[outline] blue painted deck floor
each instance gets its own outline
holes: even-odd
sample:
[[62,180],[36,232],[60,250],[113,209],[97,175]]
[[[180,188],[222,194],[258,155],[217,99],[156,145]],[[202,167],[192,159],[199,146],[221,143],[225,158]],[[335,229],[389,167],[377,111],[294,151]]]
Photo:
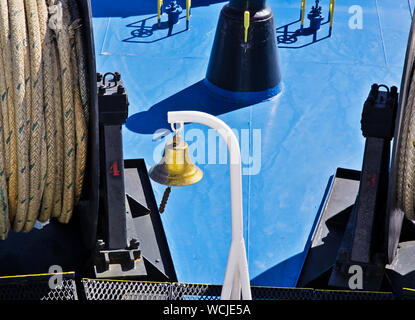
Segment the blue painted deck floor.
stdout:
[[[203,84],[218,18],[225,1],[194,0],[190,30],[185,31],[185,19],[181,19],[169,35],[164,14],[161,29],[154,28],[157,22],[155,1],[107,0],[92,0],[98,72],[120,71],[129,93],[129,129],[123,129],[124,158],[144,158],[149,168],[160,159],[162,147],[166,140],[153,141],[153,132],[160,128],[168,128],[166,114],[172,110],[200,110],[219,116],[239,134],[242,147],[245,173],[251,168],[252,175],[243,175],[245,234],[251,279],[254,284],[272,286],[295,286],[305,257],[314,223],[318,217],[318,211],[329,177],[340,167],[361,170],[364,142],[360,129],[360,120],[363,103],[373,82],[400,86],[401,77],[411,19],[411,13],[415,6],[415,0],[337,0],[336,4],[332,37],[328,37],[328,24],[323,25],[319,33],[319,41],[313,44],[310,37],[299,37],[296,42],[283,44],[279,50],[283,80],[283,92],[275,99],[254,105],[238,106],[218,100],[208,94]],[[205,172],[201,182],[189,187],[174,188],[162,219],[179,281],[222,284],[230,241],[230,213],[229,170],[220,157],[221,143],[210,149],[208,128],[190,123],[186,128],[186,137],[196,162]],[[275,14],[276,28],[291,23],[289,31],[299,29],[300,0],[268,0]],[[363,18],[361,28],[353,29],[355,10],[355,5],[361,6]],[[165,187],[152,183],[157,200],[161,200]],[[321,0],[325,17],[327,17],[329,0]],[[311,9],[311,1],[307,1],[307,12]]]

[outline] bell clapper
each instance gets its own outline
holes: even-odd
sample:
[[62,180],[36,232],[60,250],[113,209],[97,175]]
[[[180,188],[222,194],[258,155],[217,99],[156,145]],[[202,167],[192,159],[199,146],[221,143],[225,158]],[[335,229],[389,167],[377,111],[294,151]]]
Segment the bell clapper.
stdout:
[[168,186],[164,193],[160,206],[159,211],[160,213],[164,213],[166,204],[167,204],[168,199],[171,192],[171,188],[172,187]]
[[184,124],[181,122],[177,122],[179,123],[172,124],[171,127],[174,132],[173,143],[173,148],[176,148],[177,146],[181,146],[183,145],[183,141],[181,137],[184,127]]

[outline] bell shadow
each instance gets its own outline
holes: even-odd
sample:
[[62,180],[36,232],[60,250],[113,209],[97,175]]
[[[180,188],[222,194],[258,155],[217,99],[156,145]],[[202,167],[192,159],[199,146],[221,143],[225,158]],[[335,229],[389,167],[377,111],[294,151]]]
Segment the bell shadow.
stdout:
[[167,112],[172,111],[184,111],[189,110],[205,112],[217,116],[223,114],[249,106],[251,104],[237,103],[229,102],[216,97],[210,93],[203,80],[198,82],[183,90],[154,105],[146,111],[136,113],[129,117],[126,122],[126,127],[131,131],[142,134],[153,134],[156,130],[164,128],[170,128],[170,125],[167,121]]
[[[136,28],[131,33],[131,37],[122,40],[122,42],[135,43],[154,43],[160,41],[169,37],[174,36],[187,31],[186,26],[181,30],[173,33],[174,28],[181,25],[170,25],[168,21],[164,21],[159,24],[155,23],[152,25],[147,25],[147,22],[156,18],[157,18],[157,14],[156,16],[149,17],[129,24],[126,26],[129,28]],[[141,39],[149,38],[153,36],[157,31],[168,30],[167,35],[156,39],[146,41]],[[179,20],[185,19],[185,16],[181,16]]]

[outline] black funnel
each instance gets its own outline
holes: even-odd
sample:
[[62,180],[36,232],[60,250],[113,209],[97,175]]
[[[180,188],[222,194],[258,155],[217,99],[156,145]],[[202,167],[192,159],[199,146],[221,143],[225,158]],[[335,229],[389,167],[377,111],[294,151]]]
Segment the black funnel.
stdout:
[[[276,95],[281,91],[281,77],[278,50],[276,39],[276,31],[272,9],[266,5],[266,0],[231,0],[222,10],[220,15],[205,82],[210,89],[216,94],[229,99],[244,102],[252,102],[264,100]],[[244,11],[250,11],[250,21],[246,43],[245,41]]]

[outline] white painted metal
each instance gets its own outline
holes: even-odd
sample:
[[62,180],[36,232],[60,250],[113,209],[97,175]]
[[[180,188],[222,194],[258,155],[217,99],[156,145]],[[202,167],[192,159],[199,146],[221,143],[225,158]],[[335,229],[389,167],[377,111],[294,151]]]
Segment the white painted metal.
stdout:
[[245,242],[243,236],[243,222],[242,189],[241,158],[239,142],[232,130],[227,124],[218,118],[207,113],[195,111],[178,111],[174,112],[168,112],[168,121],[172,126],[175,131],[175,124],[182,124],[186,122],[191,122],[203,124],[216,130],[226,142],[229,151],[230,167],[231,201],[232,238],[221,296],[221,300],[237,300],[241,299],[248,300],[252,300],[250,285],[248,266],[246,254]]

